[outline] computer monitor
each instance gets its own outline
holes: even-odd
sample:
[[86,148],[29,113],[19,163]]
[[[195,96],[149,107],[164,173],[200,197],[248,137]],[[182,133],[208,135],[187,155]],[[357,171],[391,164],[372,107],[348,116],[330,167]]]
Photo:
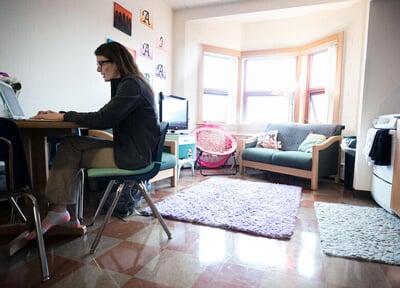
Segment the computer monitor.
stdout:
[[0,81],[0,92],[2,100],[9,113],[13,119],[26,119],[26,118],[15,93],[13,89],[10,85],[3,81]]
[[160,122],[165,121],[169,122],[169,129],[172,133],[177,130],[188,130],[188,122],[189,118],[188,115],[189,103],[188,99],[183,97],[172,95],[164,95],[161,91],[159,94],[159,112]]

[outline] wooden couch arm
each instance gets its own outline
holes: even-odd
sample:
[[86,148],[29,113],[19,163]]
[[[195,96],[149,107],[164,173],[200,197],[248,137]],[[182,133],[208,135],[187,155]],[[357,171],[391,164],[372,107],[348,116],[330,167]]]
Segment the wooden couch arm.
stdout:
[[109,140],[113,141],[113,134],[110,133],[106,131],[102,130],[93,129],[89,129],[88,132],[88,136],[97,137],[102,139]]
[[178,146],[176,141],[170,140],[165,140],[164,145],[165,148],[169,148],[169,152],[167,152],[176,156],[178,156]]
[[[332,136],[328,138],[327,138],[323,143],[319,144],[313,146],[313,153],[315,153],[314,150],[317,152],[324,150],[331,146],[333,143],[338,142],[340,143],[342,140],[342,136]],[[314,155],[313,156],[314,158]]]
[[320,153],[320,152],[324,152],[324,150],[326,150],[336,143],[338,144],[337,159],[337,164],[336,162],[337,168],[337,172],[335,176],[335,181],[337,184],[340,180],[340,162],[341,160],[340,145],[342,138],[342,136],[332,136],[327,139],[327,140],[320,144],[316,145],[313,146],[312,155],[312,169],[311,188],[312,190],[316,190],[318,186],[319,169]]
[[258,137],[258,135],[255,135],[250,137],[242,139],[240,142],[241,143],[240,148],[239,150],[242,151],[247,148],[248,145],[251,144],[251,147],[255,147],[257,143]]
[[[162,170],[155,176],[150,180],[154,182],[164,179],[169,178],[170,178],[170,185],[175,188],[178,184],[178,174],[177,165],[174,166],[176,167],[170,169]],[[178,150],[178,146],[176,141],[170,140],[165,140],[164,145],[164,151],[171,154],[175,156],[177,162]]]

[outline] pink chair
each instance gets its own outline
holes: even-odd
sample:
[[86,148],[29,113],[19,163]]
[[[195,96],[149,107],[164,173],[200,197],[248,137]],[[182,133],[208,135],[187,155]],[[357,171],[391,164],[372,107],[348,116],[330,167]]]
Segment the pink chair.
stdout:
[[[225,131],[216,125],[212,124],[206,124],[194,130],[192,133],[196,135],[196,146],[197,152],[196,163],[198,163],[200,169],[200,173],[205,176],[220,175],[235,175],[237,172],[237,166],[235,153],[237,148],[237,143],[235,139]],[[231,167],[229,172],[225,172],[212,174],[203,174],[203,168],[215,169],[216,168],[221,168],[225,166],[227,162],[232,156],[234,162]]]

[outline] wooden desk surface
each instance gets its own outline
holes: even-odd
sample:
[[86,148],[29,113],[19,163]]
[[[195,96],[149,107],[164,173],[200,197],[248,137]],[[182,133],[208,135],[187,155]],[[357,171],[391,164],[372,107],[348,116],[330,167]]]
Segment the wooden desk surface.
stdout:
[[40,129],[47,128],[77,128],[81,127],[76,123],[74,122],[58,121],[37,120],[16,120],[15,122],[19,128],[42,128]]

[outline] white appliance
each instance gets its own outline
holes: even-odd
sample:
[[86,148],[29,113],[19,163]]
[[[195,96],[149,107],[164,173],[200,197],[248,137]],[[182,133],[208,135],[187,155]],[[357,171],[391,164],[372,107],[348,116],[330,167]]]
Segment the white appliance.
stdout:
[[386,115],[383,115],[373,120],[373,129],[389,129],[389,133],[392,137],[391,154],[391,161],[390,165],[386,166],[373,165],[373,170],[371,192],[373,199],[383,208],[392,214],[393,212],[390,207],[392,187],[393,172],[395,152],[396,142],[396,136],[397,122],[400,118],[400,114],[390,114]]

